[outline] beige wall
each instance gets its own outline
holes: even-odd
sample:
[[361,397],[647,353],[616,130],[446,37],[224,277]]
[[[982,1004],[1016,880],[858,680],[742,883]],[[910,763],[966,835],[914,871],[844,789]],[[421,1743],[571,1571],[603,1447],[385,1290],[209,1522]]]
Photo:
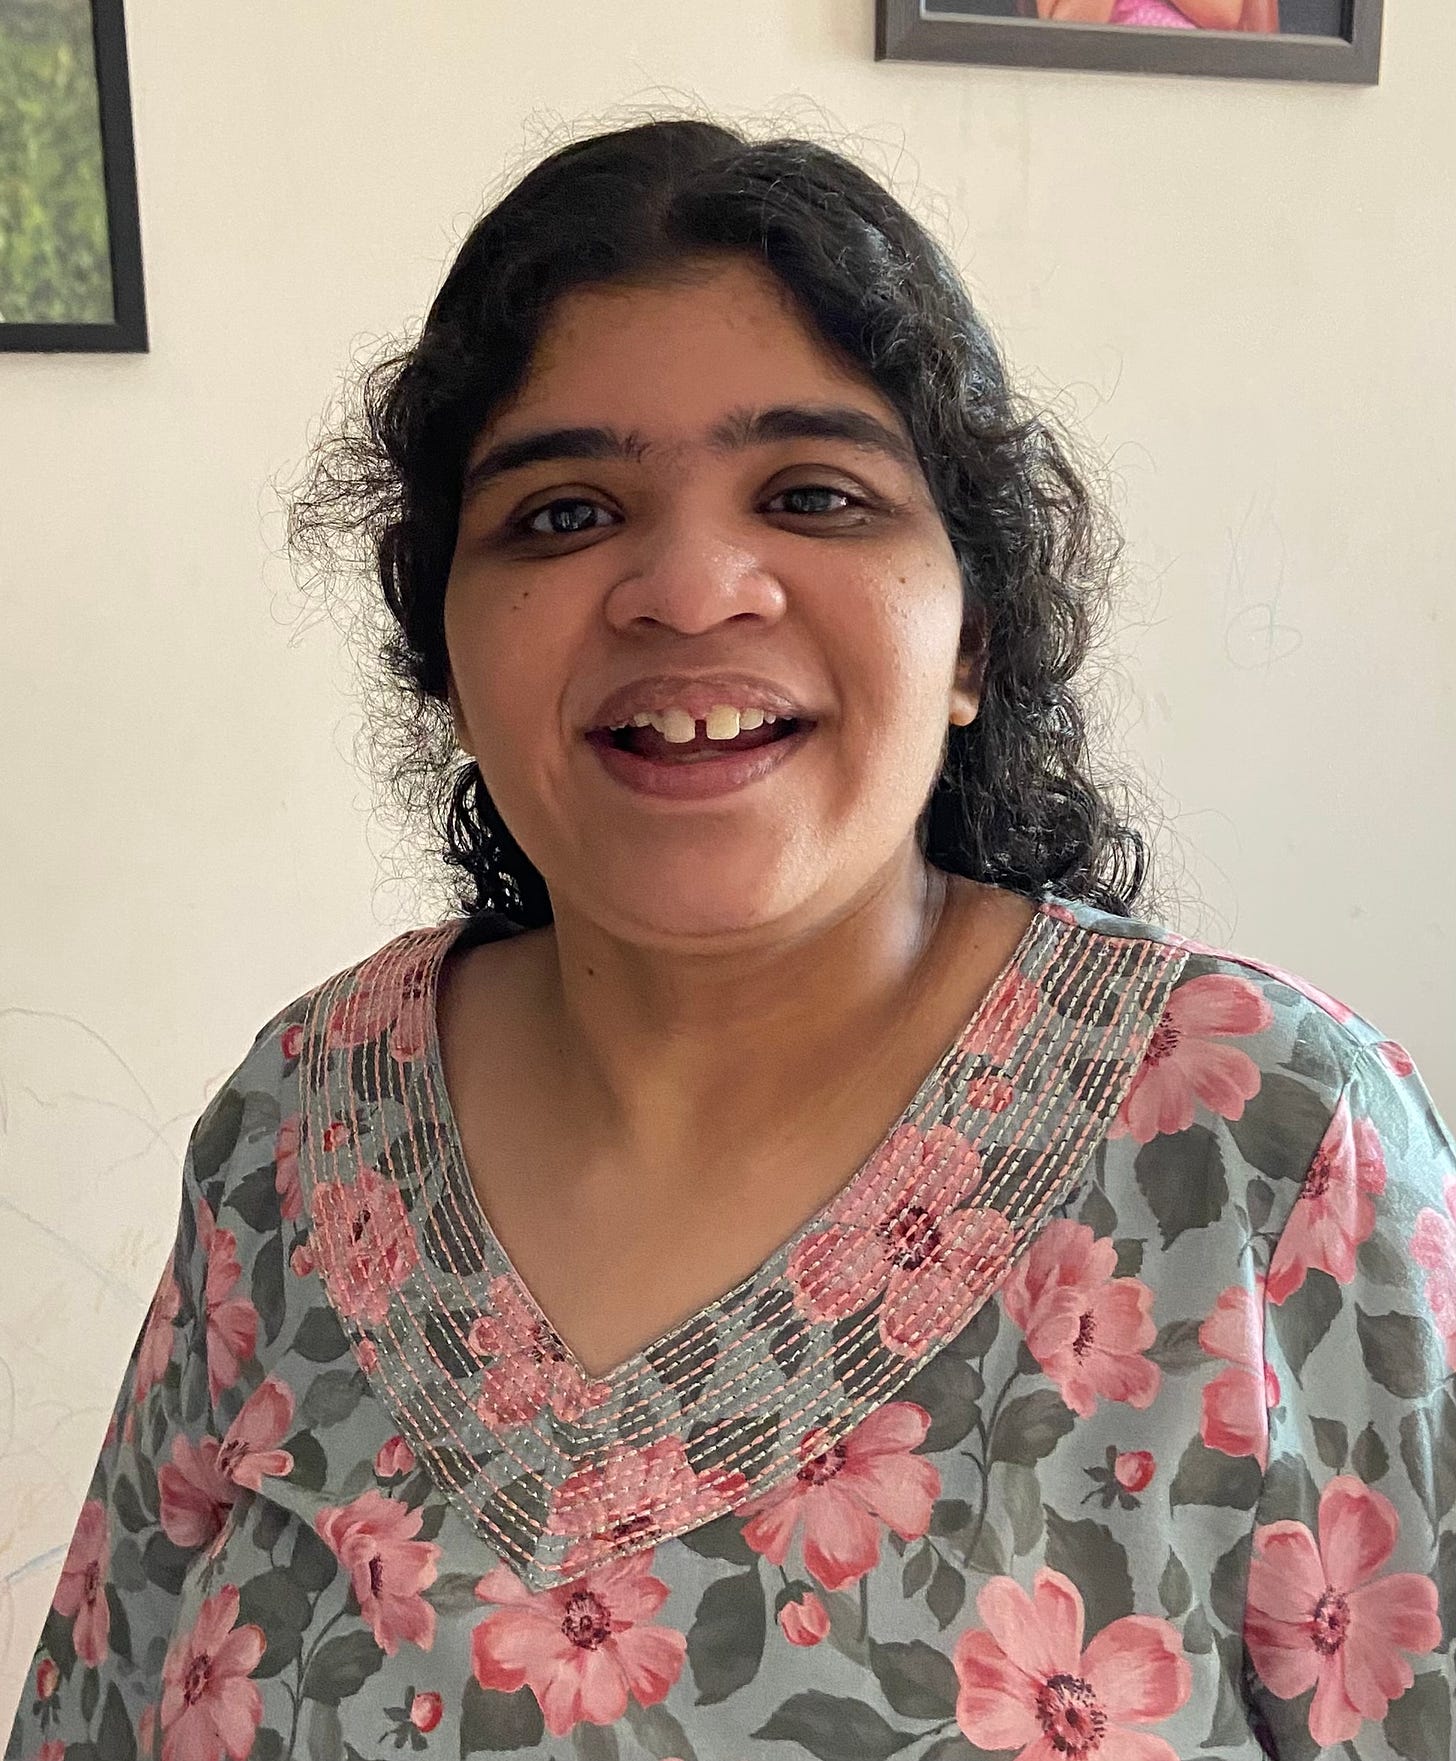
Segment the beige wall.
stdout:
[[625,121],[619,108],[705,104],[745,121],[851,132],[872,164],[947,235],[1011,353],[1105,449],[1130,541],[1131,574],[1110,695],[1115,733],[1150,771],[1169,818],[1174,925],[1306,973],[1412,1047],[1443,1110],[1456,1116],[1453,929],[1456,459],[1456,133],[1451,127],[1456,11],[1447,0],[1393,0],[1378,90],[875,64],[871,0],[551,0],[252,0],[244,7],[131,0],[128,9],[152,352],[139,357],[0,356],[0,750],[5,754],[0,968],[0,1687],[6,1714],[54,1581],[118,1380],[173,1227],[178,1165],[192,1119],[272,1011],[447,901],[398,870],[350,752],[358,726],[337,630],[298,618],[269,480],[288,477],[349,355],[423,314],[451,251],[497,177],[563,124]]

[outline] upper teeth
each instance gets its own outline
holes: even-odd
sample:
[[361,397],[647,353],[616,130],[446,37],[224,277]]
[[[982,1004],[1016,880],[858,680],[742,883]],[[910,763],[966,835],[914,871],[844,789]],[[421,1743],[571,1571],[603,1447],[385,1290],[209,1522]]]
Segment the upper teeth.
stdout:
[[[753,731],[763,725],[776,723],[778,716],[758,708],[739,709],[728,705],[714,705],[708,711],[705,722],[707,738],[717,741],[727,741],[736,738],[741,731]],[[686,711],[676,706],[660,712],[639,712],[631,717],[630,723],[621,723],[616,726],[653,727],[670,743],[687,743],[695,737],[697,720]]]

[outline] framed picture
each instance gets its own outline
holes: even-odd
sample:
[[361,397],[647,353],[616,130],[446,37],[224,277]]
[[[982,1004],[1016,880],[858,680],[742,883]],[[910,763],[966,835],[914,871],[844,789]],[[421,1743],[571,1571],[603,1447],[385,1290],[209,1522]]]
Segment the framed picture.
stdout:
[[1376,84],[1378,77],[1383,0],[877,0],[876,59],[974,63],[1064,69],[1072,68]]
[[133,135],[122,0],[0,0],[0,350],[146,352],[147,346]]

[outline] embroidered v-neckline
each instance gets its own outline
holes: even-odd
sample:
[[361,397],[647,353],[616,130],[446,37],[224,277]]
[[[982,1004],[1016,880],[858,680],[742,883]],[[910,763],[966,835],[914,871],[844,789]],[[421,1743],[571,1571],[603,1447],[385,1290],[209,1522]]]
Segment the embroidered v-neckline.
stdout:
[[1072,1191],[1128,1090],[1185,956],[1173,946],[1107,928],[1108,921],[1054,899],[1042,901],[1011,958],[881,1143],[839,1191],[745,1279],[599,1378],[589,1378],[559,1339],[493,1233],[472,1185],[444,1080],[435,1008],[443,961],[477,921],[461,919],[404,934],[313,992],[300,1050],[300,1176],[319,1276],[364,1370],[426,1472],[474,1529],[534,1589],[546,1588],[697,1526],[773,1489],[892,1397],[972,1320],[1054,1208]]
[[857,1187],[873,1178],[895,1134],[915,1119],[946,1079],[947,1072],[965,1055],[965,1048],[1006,1005],[1008,991],[1041,934],[1046,915],[1045,902],[1033,902],[1033,916],[977,1004],[915,1088],[913,1096],[863,1160],[829,1198],[738,1281],[666,1327],[611,1368],[594,1373],[587,1369],[540,1303],[492,1226],[472,1177],[457,1114],[447,1087],[439,1025],[439,985],[446,963],[471,922],[464,920],[457,935],[441,940],[423,976],[423,1021],[425,1041],[421,1056],[434,1094],[445,1150],[442,1173],[501,1275],[509,1279],[519,1304],[560,1351],[563,1360],[584,1383],[619,1387],[655,1358],[670,1352],[677,1337],[702,1327],[706,1317],[751,1288],[780,1276],[799,1241],[831,1224],[839,1210],[852,1205]]

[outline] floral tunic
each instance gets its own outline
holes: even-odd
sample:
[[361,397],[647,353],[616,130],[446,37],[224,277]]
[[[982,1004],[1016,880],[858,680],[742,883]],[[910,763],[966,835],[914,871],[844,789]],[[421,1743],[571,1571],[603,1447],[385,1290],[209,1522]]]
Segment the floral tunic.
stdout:
[[1449,1761],[1456,1611],[1456,1149],[1407,1053],[1364,1020],[1287,973],[1083,906],[1048,897],[994,986],[869,1161],[758,1272],[604,1377],[586,1375],[512,1269],[476,1201],[443,1079],[434,1000],[445,956],[506,926],[462,918],[402,935],[278,1014],[197,1121],[188,1145],[178,1240],[134,1352],[24,1692],[7,1755],[51,1761],[359,1760],[391,1752],[590,1761],[967,1761],[988,1754],[1030,1761],[1342,1756]]

